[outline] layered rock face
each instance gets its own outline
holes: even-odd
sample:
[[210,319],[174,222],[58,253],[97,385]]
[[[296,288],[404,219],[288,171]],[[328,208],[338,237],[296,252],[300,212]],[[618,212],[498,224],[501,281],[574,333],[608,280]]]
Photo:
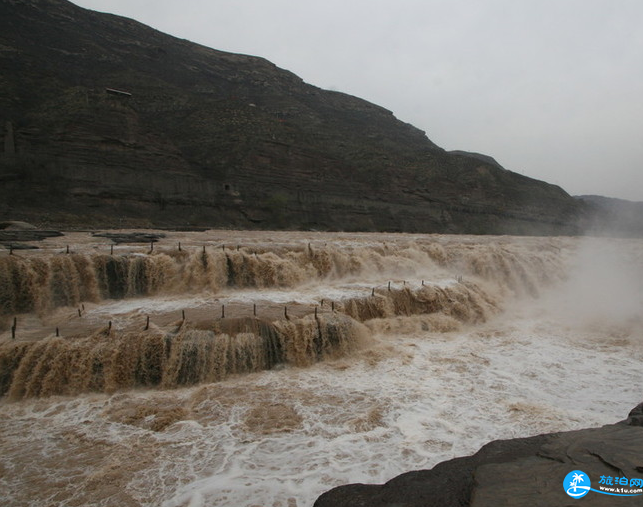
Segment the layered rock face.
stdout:
[[493,159],[463,152],[444,152],[417,129],[396,119],[389,110],[345,94],[320,89],[261,58],[222,52],[168,36],[132,20],[82,9],[64,0],[3,0],[0,6],[0,126],[4,136],[0,158],[0,218],[30,220],[42,225],[88,226],[221,226],[225,227],[536,234],[576,233],[586,205],[573,199],[560,188],[504,170]]

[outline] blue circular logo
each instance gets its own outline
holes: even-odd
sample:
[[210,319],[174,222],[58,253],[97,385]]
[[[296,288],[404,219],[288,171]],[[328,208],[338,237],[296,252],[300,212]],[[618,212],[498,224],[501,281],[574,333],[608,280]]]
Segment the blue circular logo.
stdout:
[[588,475],[581,471],[576,470],[571,472],[565,477],[563,485],[566,493],[573,498],[580,498],[586,495],[590,491],[591,483]]

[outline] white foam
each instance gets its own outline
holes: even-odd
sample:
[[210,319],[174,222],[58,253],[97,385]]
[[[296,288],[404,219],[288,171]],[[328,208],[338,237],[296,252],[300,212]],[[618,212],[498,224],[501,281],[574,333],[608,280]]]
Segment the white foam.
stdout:
[[[447,340],[429,335],[398,339],[396,346],[402,349],[412,348],[414,356],[410,364],[402,364],[399,357],[387,359],[374,366],[359,360],[348,369],[338,371],[333,364],[320,364],[308,370],[288,370],[261,375],[254,381],[278,390],[294,385],[299,391],[316,397],[315,406],[295,405],[305,421],[304,427],[290,433],[259,437],[231,433],[229,443],[235,450],[215,474],[186,485],[163,505],[178,505],[192,494],[207,499],[210,505],[224,505],[222,489],[229,504],[241,505],[286,503],[288,497],[297,498],[297,505],[311,505],[316,496],[331,486],[351,482],[382,482],[406,470],[431,467],[442,460],[474,452],[488,440],[605,424],[621,419],[641,398],[635,387],[640,380],[640,355],[627,346],[608,348],[601,353],[573,342],[575,337],[564,333],[550,335],[537,333],[528,322],[526,328],[515,329],[499,336],[481,336],[479,331],[449,336]],[[379,404],[383,406],[381,425],[357,433],[346,421],[364,415],[368,408]],[[325,396],[336,401],[324,404]]]
[[[46,446],[49,456],[60,451],[54,435],[69,430],[82,431],[90,441],[110,441],[113,445],[128,446],[133,440],[150,439],[160,448],[160,460],[132,476],[127,489],[144,505],[182,506],[187,505],[287,505],[290,497],[300,506],[311,505],[315,498],[330,487],[350,482],[381,483],[404,471],[431,467],[443,460],[472,453],[489,440],[598,425],[620,420],[639,400],[641,354],[637,343],[607,339],[599,334],[582,336],[584,330],[559,328],[556,322],[503,317],[482,327],[461,333],[380,337],[381,346],[352,358],[318,364],[308,369],[290,368],[245,376],[215,385],[212,392],[241,389],[233,407],[221,418],[211,422],[180,422],[158,433],[105,419],[104,406],[128,400],[133,407],[159,395],[180,406],[202,387],[159,393],[149,392],[67,399],[26,401],[18,405],[2,404],[0,409],[9,424],[30,428]],[[303,419],[292,431],[263,434],[250,431],[242,423],[249,410],[263,403],[282,403],[292,407]],[[169,477],[182,479],[169,488],[160,485]],[[379,409],[375,422],[368,424],[368,413]],[[9,479],[8,493],[18,486]],[[22,445],[34,447],[26,438]]]
[[[349,357],[304,368],[291,367],[233,378],[217,384],[166,391],[134,392],[0,403],[0,470],[4,470],[0,500],[7,505],[51,505],[51,493],[46,490],[70,483],[67,503],[83,503],[89,485],[87,475],[132,466],[118,484],[135,503],[147,506],[309,506],[324,490],[351,482],[380,483],[408,470],[430,468],[441,461],[473,453],[490,440],[596,426],[621,420],[640,400],[643,331],[630,316],[641,318],[641,307],[629,309],[624,323],[617,312],[597,327],[558,310],[562,307],[544,294],[541,300],[520,304],[482,326],[444,334],[424,332],[408,335],[384,335],[377,337],[377,345]],[[240,302],[262,297],[272,302],[316,302],[320,295],[333,300],[370,289],[368,282],[342,280],[315,287],[300,287],[283,291],[262,290],[228,291],[224,293],[110,302],[98,308],[103,312],[162,311],[226,300]],[[110,415],[118,408],[165,407],[187,407],[184,418],[157,433],[147,428],[157,415],[146,415],[139,424]],[[248,416],[254,409],[281,404],[301,419],[276,431],[261,431],[247,425]],[[24,479],[26,471],[47,481],[29,490]],[[94,505],[113,505],[111,498],[94,496]],[[456,283],[442,274],[434,283]],[[84,459],[64,460],[67,455]]]
[[186,308],[199,308],[203,306],[211,305],[218,301],[217,297],[209,293],[204,293],[194,296],[160,296],[152,298],[134,298],[119,300],[106,300],[86,311],[85,315],[90,318],[94,317],[103,319],[107,315],[116,316],[128,314],[135,312],[142,314],[168,313],[174,311],[179,311]]
[[[85,313],[86,318],[102,322],[109,317],[116,318],[134,313],[141,315],[150,315],[177,312],[187,308],[196,309],[239,303],[244,304],[262,303],[277,304],[291,304],[318,305],[322,300],[335,301],[369,296],[373,288],[379,291],[387,290],[388,285],[376,286],[361,282],[346,283],[340,280],[321,285],[313,285],[282,289],[228,289],[215,294],[208,291],[192,295],[164,295],[152,297],[140,297],[117,300],[106,300],[97,304],[89,305]],[[424,284],[440,287],[448,287],[458,282],[454,279],[439,278],[433,281],[427,279]],[[421,282],[407,283],[403,281],[393,281],[390,288],[397,290],[406,287],[417,289],[421,287]]]

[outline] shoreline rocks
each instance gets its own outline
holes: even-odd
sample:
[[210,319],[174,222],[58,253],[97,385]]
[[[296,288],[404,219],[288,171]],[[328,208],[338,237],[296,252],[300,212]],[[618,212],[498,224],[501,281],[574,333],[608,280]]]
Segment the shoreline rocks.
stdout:
[[37,246],[24,244],[25,242],[40,241],[50,237],[57,237],[65,235],[61,232],[52,230],[40,230],[31,224],[19,221],[4,221],[0,223],[0,245],[9,250],[16,250],[37,249]]
[[91,236],[106,238],[117,244],[128,243],[148,243],[157,242],[161,239],[166,237],[166,235],[162,233],[133,232],[129,233],[120,232],[116,233],[104,232],[94,232]]
[[[494,507],[505,506],[520,507],[572,505],[575,500],[564,492],[563,481],[568,473],[578,469],[585,472],[591,480],[594,489],[602,476],[643,477],[643,403],[633,409],[626,420],[602,427],[539,435],[533,437],[494,441],[487,444],[472,456],[456,458],[436,465],[433,469],[407,472],[381,485],[350,484],[335,488],[321,495],[313,507]],[[583,500],[583,506],[599,507],[615,505],[613,496],[591,492]],[[620,497],[618,505],[640,505],[641,497]]]

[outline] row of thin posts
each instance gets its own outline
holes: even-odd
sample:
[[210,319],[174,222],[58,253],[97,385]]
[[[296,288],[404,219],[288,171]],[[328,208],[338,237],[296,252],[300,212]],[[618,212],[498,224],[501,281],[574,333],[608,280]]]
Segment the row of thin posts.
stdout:
[[[463,279],[462,275],[456,275],[455,279],[458,283],[462,283]],[[150,249],[149,253],[153,253],[155,241],[150,241]],[[11,243],[9,246],[9,255],[13,255],[13,246]],[[312,256],[312,248],[310,243],[308,243],[308,251]],[[110,255],[113,255],[114,246],[113,243],[110,247]],[[66,245],[66,254],[70,254],[70,249],[69,245]],[[178,242],[178,251],[182,251],[181,242]],[[388,283],[388,291],[391,292],[391,280]],[[206,245],[203,245],[203,253],[207,252],[206,251]],[[235,250],[240,251],[240,245],[237,245]],[[222,244],[221,247],[224,252],[225,250],[225,244]],[[403,281],[403,285],[406,286],[406,281]],[[422,286],[424,286],[424,280],[422,280]],[[256,250],[254,253],[255,257],[257,255]]]
[[[461,283],[463,282],[463,276],[461,275],[456,275],[455,278],[456,282]],[[391,292],[391,281],[389,281],[388,284],[387,288],[388,292]],[[424,287],[425,285],[425,280],[421,280],[421,286]],[[373,288],[372,291],[371,296],[375,296],[375,288]],[[403,281],[403,287],[406,287],[406,281]]]
[[[150,243],[150,247],[149,254],[153,253],[154,249],[154,245],[155,241],[151,241]],[[110,246],[110,255],[114,255],[114,246],[112,243]],[[9,247],[10,251],[9,252],[10,255],[13,255],[13,245],[10,244]],[[66,245],[66,248],[65,253],[68,254],[70,253],[70,249],[69,245]],[[182,251],[182,247],[180,242],[178,242],[178,251]],[[203,246],[203,251],[205,254],[205,250],[206,246],[204,244]],[[240,247],[238,244],[237,247],[237,251],[238,251]],[[225,245],[222,245],[222,247],[225,251]]]
[[[13,250],[14,252],[14,248],[13,244],[9,244],[9,255],[14,255]],[[66,245],[65,253],[68,254],[70,254],[70,249],[69,245]],[[112,249],[112,254],[113,252],[113,247]]]
[[[11,331],[12,339],[15,339],[17,324],[17,317],[14,317]],[[79,318],[82,317],[85,307],[83,303],[77,310]],[[284,306],[284,315],[285,319],[290,320],[287,306]],[[221,319],[225,319],[225,305],[221,305]],[[253,316],[257,318],[257,306],[255,302],[253,305]],[[148,330],[150,323],[150,317],[146,316],[146,324],[144,330]],[[314,314],[315,318],[318,318],[318,306],[316,305],[314,309]],[[335,312],[335,302],[331,300],[331,310]],[[186,317],[185,310],[182,310],[182,320],[185,321]],[[462,276],[457,276],[456,281],[460,283],[462,282]],[[108,332],[111,331],[112,322],[109,320],[108,327]],[[373,287],[371,293],[371,297],[375,297],[375,287]],[[389,281],[387,287],[389,293],[391,290],[391,281]],[[56,326],[56,336],[59,337],[59,328]],[[323,308],[325,301],[323,298],[320,303],[322,308]],[[421,283],[425,287],[425,282],[423,279]],[[403,281],[403,285],[406,286],[406,281]]]
[[[11,331],[12,339],[15,339],[17,324],[17,317],[14,317]],[[79,319],[81,318],[85,309],[84,303],[77,310]],[[290,320],[290,317],[288,313],[288,307],[284,305],[284,316],[286,320]],[[146,322],[144,330],[149,330],[150,322],[150,317],[149,314],[146,318]],[[225,319],[225,305],[221,305],[221,319]],[[257,318],[257,305],[253,303],[253,316]],[[314,311],[314,317],[318,319],[318,306],[315,304]],[[55,334],[57,338],[61,335],[58,327],[55,327]],[[331,301],[331,310],[335,312],[335,301]],[[108,321],[108,333],[111,332],[112,321]],[[185,310],[182,310],[182,320],[186,321],[186,315]],[[323,298],[320,303],[322,308],[324,307],[325,301]],[[375,288],[373,288],[371,295],[375,296]],[[387,289],[390,291],[390,281]],[[424,281],[422,281],[422,285],[424,285]]]
[[[14,246],[13,244],[9,244],[9,255],[14,255]],[[69,245],[66,245],[65,252],[67,254],[71,254]]]
[[[335,302],[333,301],[331,301],[331,309],[334,313],[335,309]],[[323,298],[320,303],[322,308],[323,308],[325,301]]]
[[[462,275],[456,275],[455,278],[456,282],[462,283],[463,279]],[[155,241],[150,241],[150,249],[149,254],[153,253]],[[9,255],[13,255],[13,246],[11,243],[9,246]],[[312,256],[312,248],[310,243],[308,243],[308,251]],[[110,255],[113,255],[114,246],[113,243],[110,247]],[[178,242],[178,251],[182,251],[181,242]],[[66,247],[66,253],[70,254],[70,249],[68,244]],[[391,280],[388,283],[388,291],[391,292]],[[206,251],[206,245],[203,245],[203,253],[207,252]],[[240,245],[237,245],[235,250],[240,251]],[[224,252],[225,250],[225,244],[222,244],[221,247]],[[406,281],[403,281],[403,285],[406,286]],[[422,280],[422,286],[424,286],[424,280]],[[371,294],[374,295],[374,288]],[[255,257],[257,254],[255,251],[254,253]]]
[[[153,253],[154,249],[154,243],[157,241],[151,241],[150,243],[150,247],[149,254]],[[178,242],[177,248],[179,252],[182,252],[183,250],[181,242]],[[114,248],[114,244],[110,245],[110,254],[113,255]],[[202,245],[203,253],[207,252],[206,251],[206,245]],[[226,248],[225,244],[224,243],[223,245],[222,243],[221,248],[224,252]],[[240,251],[240,245],[236,245],[236,251]],[[69,253],[69,246],[67,246],[67,252],[65,253]],[[255,253],[254,251],[255,256],[257,255],[256,251]]]
[[[154,249],[154,245],[155,241],[150,241],[150,247],[149,254],[153,253]],[[9,255],[13,255],[14,246],[11,243],[9,246]],[[66,244],[65,251],[66,255],[71,253],[70,246]],[[110,255],[114,255],[114,244],[110,244]],[[178,242],[178,251],[182,251],[182,247],[180,242]],[[203,251],[205,252],[206,245],[203,245]],[[225,245],[222,245],[222,248],[225,249]],[[236,249],[239,250],[239,244]]]
[[[157,241],[150,241],[150,248],[148,254],[152,254],[154,251],[154,243]],[[9,246],[9,255],[13,255],[14,247],[11,243]],[[65,253],[68,254],[72,253],[69,245],[66,245],[65,249]],[[114,244],[110,244],[110,255],[114,255]],[[183,251],[183,247],[179,241],[177,247],[179,252]],[[225,244],[222,244],[221,247],[223,251],[227,250]],[[236,245],[236,251],[240,251],[241,245]],[[202,245],[204,254],[206,250],[206,245]],[[257,256],[257,251],[253,251],[254,255]],[[312,250],[309,246],[309,251],[312,252]],[[235,249],[230,247],[229,247],[229,249]]]
[[[15,339],[17,327],[17,317],[14,317],[13,322],[11,329],[11,335],[12,339]],[[146,322],[144,330],[149,330],[150,324],[150,317],[149,314],[146,318]],[[77,309],[78,315],[80,318],[82,315],[85,310],[84,303],[82,307]],[[287,306],[284,306],[284,316],[287,320],[291,320],[290,319]],[[225,305],[222,305],[221,310],[221,318],[224,319],[225,317]],[[253,314],[255,318],[257,315],[257,305],[253,303]],[[185,310],[181,310],[182,321],[186,321],[186,315]],[[55,327],[55,336],[58,337],[60,336],[60,331],[59,327]],[[112,325],[112,321],[108,321],[108,328],[107,333],[111,332]],[[315,317],[317,317],[317,307],[315,307]],[[333,311],[334,309],[334,302],[333,304]]]
[[[17,326],[17,317],[13,317],[13,322],[11,328],[11,336],[12,340],[15,340],[16,336]],[[58,337],[60,336],[59,328],[57,326],[55,329],[55,336]]]
[[[12,339],[15,339],[15,337],[17,326],[17,317],[14,317],[11,329]],[[80,319],[85,311],[84,304],[82,304],[77,310]],[[290,317],[288,313],[288,307],[284,305],[284,315],[285,319],[290,320]],[[144,330],[149,330],[150,322],[150,317],[149,314],[146,318],[146,322]],[[221,319],[225,319],[225,305],[221,305]],[[253,305],[253,316],[257,318],[257,306],[255,302]],[[314,317],[318,319],[318,306],[316,305],[314,309]],[[182,320],[186,321],[186,315],[185,310],[181,311]],[[331,310],[335,312],[335,301],[331,301]],[[56,337],[60,337],[60,332],[57,326],[55,330]],[[108,334],[111,330],[112,324],[110,320],[108,323]],[[324,307],[325,301],[323,298],[320,303],[322,308]],[[375,289],[373,287],[371,296],[375,296]],[[388,289],[390,292],[390,281],[388,284]],[[421,282],[424,286],[424,281]]]

